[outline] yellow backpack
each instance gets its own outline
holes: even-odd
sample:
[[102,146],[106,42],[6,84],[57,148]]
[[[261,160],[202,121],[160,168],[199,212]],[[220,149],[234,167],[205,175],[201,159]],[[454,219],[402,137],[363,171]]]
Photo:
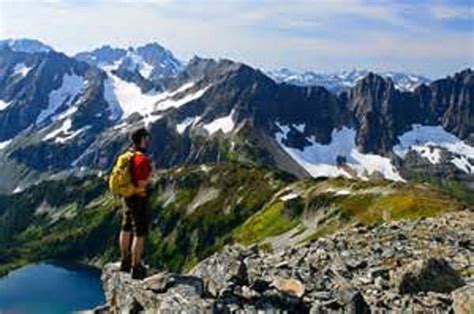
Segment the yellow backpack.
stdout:
[[132,157],[136,154],[130,151],[126,151],[118,157],[110,175],[109,180],[109,189],[115,194],[122,197],[129,197],[137,193],[138,187],[135,186],[132,181],[132,174],[131,169]]

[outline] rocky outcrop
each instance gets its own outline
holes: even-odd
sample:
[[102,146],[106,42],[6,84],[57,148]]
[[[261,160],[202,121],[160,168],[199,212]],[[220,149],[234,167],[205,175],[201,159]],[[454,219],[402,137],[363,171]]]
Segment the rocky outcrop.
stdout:
[[433,125],[441,125],[450,132],[467,141],[472,141],[473,128],[472,123],[474,115],[474,75],[471,69],[466,69],[450,77],[438,80],[428,85],[421,85],[413,92],[404,92],[395,88],[392,80],[370,73],[349,90],[348,95],[347,106],[354,115],[357,126],[357,143],[360,149],[365,152],[385,153],[390,152],[392,147],[397,143],[397,136],[410,129],[412,124]]
[[195,309],[208,310],[213,309],[214,303],[204,295],[204,288],[203,281],[199,278],[168,273],[159,273],[149,277],[142,281],[132,280],[129,274],[119,272],[119,264],[110,264],[105,267],[102,277],[109,309],[113,312],[132,313],[136,313],[145,310],[152,312],[156,312],[168,310],[191,310]]
[[375,227],[356,225],[339,233],[308,243],[273,252],[262,250],[258,246],[244,247],[237,245],[227,246],[220,252],[201,262],[184,276],[161,271],[142,281],[131,280],[129,275],[118,271],[118,264],[109,265],[104,269],[103,277],[109,311],[131,311],[198,310],[221,313],[263,310],[285,310],[301,313],[322,313],[333,312],[356,313],[383,312],[411,312],[416,311],[470,313],[474,283],[472,256],[474,241],[473,224],[474,212],[461,211],[434,218],[385,223]]

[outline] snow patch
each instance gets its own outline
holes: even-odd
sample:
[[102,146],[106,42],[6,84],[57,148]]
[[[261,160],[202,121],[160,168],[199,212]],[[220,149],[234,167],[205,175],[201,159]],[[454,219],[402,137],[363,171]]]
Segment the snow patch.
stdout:
[[163,115],[155,113],[148,113],[150,114],[145,114],[142,119],[142,120],[147,128],[154,122],[162,118],[163,116]]
[[154,68],[151,65],[144,61],[140,66],[139,68],[139,72],[144,78],[149,79],[152,72]]
[[17,194],[23,192],[24,190],[24,188],[20,186],[18,186],[13,190],[13,194]]
[[304,133],[305,125],[305,123],[302,123],[297,125],[295,124],[292,126],[301,133]]
[[110,107],[111,111],[111,115],[110,119],[116,118],[120,110],[124,115],[121,117],[126,117],[135,112],[143,113],[144,112],[149,112],[154,104],[160,99],[161,95],[155,92],[143,93],[139,87],[136,84],[123,80],[117,76],[109,73],[109,77],[106,82],[104,90],[104,96]]
[[36,124],[39,124],[48,118],[52,116],[63,106],[69,107],[74,99],[84,90],[85,86],[84,78],[73,73],[72,75],[68,74],[64,74],[61,86],[57,89],[50,92],[49,96],[49,100],[48,107],[42,110],[38,116],[36,120]]
[[123,58],[120,59],[115,61],[116,62],[108,63],[102,62],[98,64],[98,67],[109,73],[112,71],[116,70],[121,66],[119,65],[123,62]]
[[0,111],[4,110],[11,105],[11,102],[6,102],[0,99]]
[[421,156],[425,158],[432,164],[438,164],[441,160],[440,151],[441,147],[456,156],[451,158],[450,162],[466,173],[474,173],[474,166],[470,163],[469,159],[474,159],[474,148],[455,136],[455,135],[448,132],[441,126],[425,126],[417,124],[414,124],[411,131],[409,131],[398,137],[400,144],[393,147],[393,152],[403,159],[409,151],[415,151]]
[[118,119],[123,114],[122,109],[120,104],[115,93],[114,92],[114,86],[113,81],[109,78],[107,78],[104,82],[104,97],[106,101],[109,105],[109,110],[110,114],[109,116],[109,120],[113,121]]
[[[382,174],[385,178],[396,181],[404,181],[388,158],[373,154],[363,154],[358,151],[355,143],[356,131],[345,127],[339,130],[333,130],[331,143],[324,145],[319,143],[315,140],[314,136],[307,139],[312,144],[301,150],[296,148],[288,147],[284,142],[290,129],[288,126],[277,124],[281,131],[276,134],[276,139],[282,148],[313,177],[320,177],[325,176],[332,177],[339,176],[352,177],[344,167],[348,167],[353,171],[357,173],[357,176],[363,179],[368,179],[368,176],[378,173]],[[342,165],[338,165],[338,157],[346,160]]]
[[48,134],[44,137],[43,137],[42,141],[47,141],[53,138],[56,143],[64,143],[72,139],[81,133],[91,127],[87,126],[73,132],[70,131],[71,127],[72,127],[72,123],[71,119],[67,119],[62,123],[61,127],[58,128]]
[[32,66],[30,67],[27,66],[23,63],[19,63],[15,65],[13,71],[14,72],[13,75],[20,75],[20,77],[24,77],[30,72],[33,67]]
[[1,142],[0,143],[0,150],[2,150],[6,148],[10,143],[12,140],[11,139]]
[[123,119],[136,112],[143,116],[146,123],[150,123],[162,117],[154,114],[153,116],[152,112],[165,110],[174,107],[179,107],[191,101],[200,97],[204,94],[208,87],[200,90],[194,93],[188,94],[181,98],[175,99],[176,95],[189,89],[194,86],[194,82],[185,84],[175,91],[168,91],[160,93],[153,91],[154,92],[143,93],[139,87],[133,83],[124,81],[110,72],[109,77],[105,85],[104,92],[104,96],[109,105],[112,113],[110,119],[114,119],[121,114]]
[[293,192],[291,193],[290,193],[281,197],[280,198],[281,201],[285,202],[296,198],[299,197],[299,194]]
[[329,188],[325,190],[325,192],[330,193],[332,193],[336,195],[349,195],[354,193],[351,190],[347,189],[339,189]]
[[156,109],[160,111],[166,110],[170,108],[176,108],[180,107],[185,104],[190,102],[203,96],[204,94],[210,86],[205,87],[193,93],[188,94],[183,97],[175,99],[176,95],[187,90],[195,84],[193,83],[183,85],[181,88],[180,88],[172,92],[167,92],[163,93],[165,99],[160,100],[156,105]]
[[197,116],[195,117],[189,117],[184,120],[178,124],[177,125],[176,127],[179,134],[183,134],[186,129],[191,125],[198,121],[199,117]]
[[235,125],[235,124],[232,117],[234,113],[233,109],[230,114],[227,116],[216,119],[209,123],[202,126],[211,134],[211,135],[220,130],[225,133],[229,133],[230,132],[234,129]]

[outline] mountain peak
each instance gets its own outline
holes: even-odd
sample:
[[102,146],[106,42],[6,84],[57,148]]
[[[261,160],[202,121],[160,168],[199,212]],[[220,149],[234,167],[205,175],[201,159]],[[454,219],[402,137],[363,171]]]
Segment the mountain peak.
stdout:
[[134,47],[130,47],[133,48],[133,49],[138,51],[141,50],[154,50],[165,51],[169,52],[166,48],[157,42],[151,42],[149,43],[148,43]]
[[0,47],[9,47],[12,51],[31,53],[46,53],[54,50],[51,47],[45,44],[38,40],[25,38],[19,39],[12,39],[0,40]]

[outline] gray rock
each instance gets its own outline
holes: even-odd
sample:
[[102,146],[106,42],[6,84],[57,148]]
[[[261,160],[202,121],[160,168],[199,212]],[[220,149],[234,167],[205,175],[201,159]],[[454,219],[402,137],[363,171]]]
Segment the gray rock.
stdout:
[[395,274],[395,278],[393,279],[393,283],[398,291],[403,294],[408,293],[415,293],[424,291],[445,292],[450,292],[459,287],[465,285],[464,281],[460,276],[449,264],[446,260],[442,259],[429,258],[412,262],[404,267],[399,273]]
[[298,280],[294,279],[275,278],[272,283],[272,287],[273,286],[280,291],[287,294],[300,298],[304,295],[305,291],[305,285]]
[[474,285],[466,285],[466,286],[459,288],[452,292],[453,305],[453,309],[455,314],[467,314],[474,313]]
[[[472,313],[472,303],[471,250],[459,245],[459,239],[472,239],[471,229],[464,227],[470,214],[457,212],[442,218],[429,218],[415,222],[405,221],[398,222],[395,229],[391,224],[375,226],[362,235],[355,229],[350,229],[306,245],[270,252],[259,251],[255,247],[247,249],[236,246],[225,247],[222,251],[202,261],[186,276],[165,272],[161,272],[142,281],[131,280],[129,275],[118,272],[118,264],[106,265],[103,277],[107,300],[106,308],[111,312],[144,311],[152,312],[172,310],[227,313],[267,312],[324,313],[408,312],[463,313]],[[432,249],[432,244],[437,249],[443,249],[445,259],[424,259],[425,254]],[[430,239],[434,233],[448,235],[443,243],[433,243]],[[380,254],[374,254],[371,243],[384,243],[378,247]],[[388,251],[393,251],[397,257],[383,258]],[[406,235],[406,240],[400,241],[399,233]],[[336,245],[343,238],[347,245]],[[454,271],[450,264],[459,269],[459,274]],[[458,288],[466,282],[467,286]]]
[[383,290],[387,289],[389,286],[389,282],[385,279],[379,276],[380,277],[375,278],[374,283],[377,288]]
[[370,309],[364,298],[360,292],[356,289],[352,288],[345,289],[341,289],[339,292],[339,296],[338,300],[341,305],[343,313],[370,313]]
[[233,246],[231,247],[225,247],[223,251],[215,254],[207,259],[205,263],[201,263],[189,272],[189,275],[195,276],[203,279],[207,291],[214,297],[218,297],[220,292],[228,285],[228,282],[232,282],[239,285],[246,285],[248,282],[247,267],[243,260],[245,256],[241,255],[242,248],[237,246]]

